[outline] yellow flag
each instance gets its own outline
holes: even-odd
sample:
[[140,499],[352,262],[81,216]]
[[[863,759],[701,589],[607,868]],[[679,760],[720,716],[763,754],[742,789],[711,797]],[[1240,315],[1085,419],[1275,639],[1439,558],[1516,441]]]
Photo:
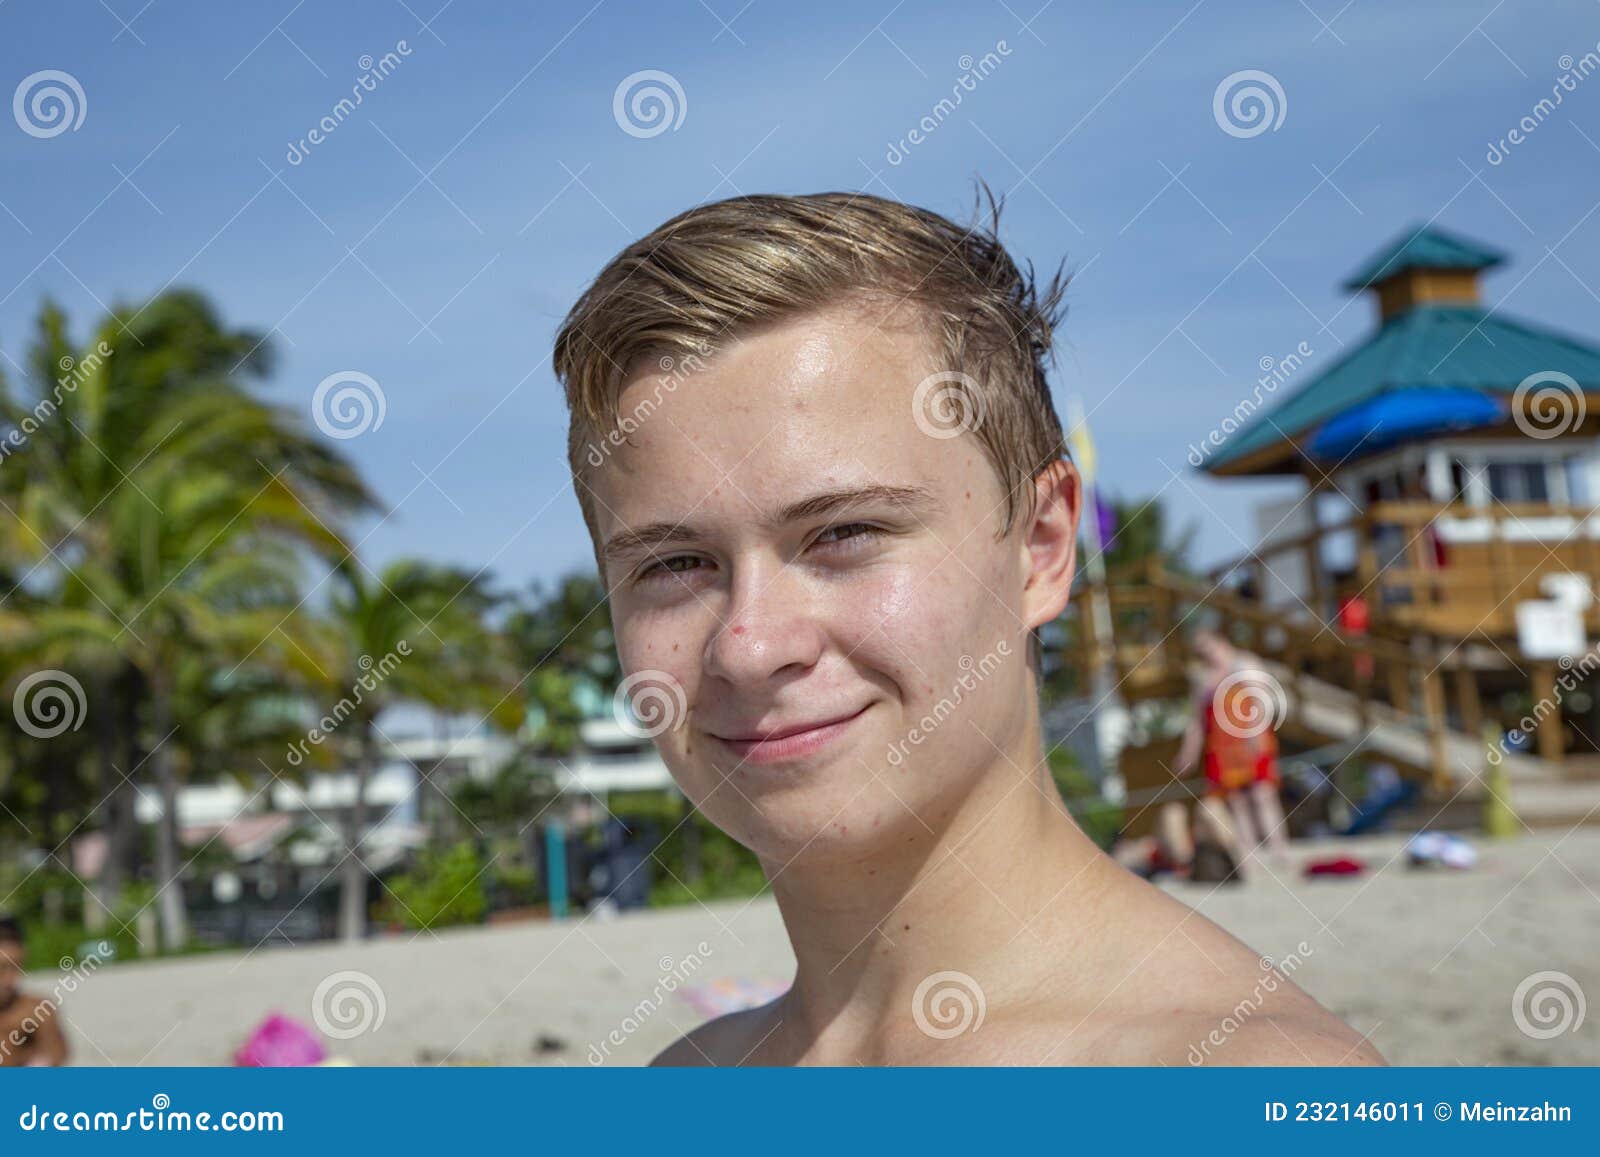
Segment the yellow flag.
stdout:
[[1074,462],[1085,484],[1093,484],[1096,471],[1096,452],[1079,399],[1073,398],[1069,400],[1069,427],[1067,438]]

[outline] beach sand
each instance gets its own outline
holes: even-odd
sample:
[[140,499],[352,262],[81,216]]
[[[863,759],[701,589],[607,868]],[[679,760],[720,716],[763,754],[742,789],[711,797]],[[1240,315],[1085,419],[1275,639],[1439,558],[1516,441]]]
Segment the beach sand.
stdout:
[[[77,1065],[225,1065],[256,1022],[273,1010],[313,1024],[319,987],[323,1027],[349,1039],[326,1039],[332,1055],[361,1065],[641,1064],[702,1018],[675,988],[725,978],[787,981],[793,962],[775,906],[766,898],[635,914],[380,938],[358,946],[275,947],[166,962],[118,964],[87,977],[62,1002]],[[1514,1015],[1513,995],[1535,973],[1566,973],[1589,999],[1600,999],[1600,829],[1537,833],[1505,843],[1479,843],[1483,860],[1474,871],[1410,870],[1398,836],[1294,847],[1289,868],[1236,886],[1169,885],[1171,892],[1281,964],[1295,956],[1293,979],[1369,1038],[1392,1063],[1414,1065],[1600,1064],[1600,1009],[1589,1010],[1580,1027],[1541,1040],[1538,1000],[1528,1014]],[[1370,866],[1361,877],[1302,880],[1297,866],[1320,855],[1356,855]],[[35,974],[31,988],[46,992],[53,978]]]

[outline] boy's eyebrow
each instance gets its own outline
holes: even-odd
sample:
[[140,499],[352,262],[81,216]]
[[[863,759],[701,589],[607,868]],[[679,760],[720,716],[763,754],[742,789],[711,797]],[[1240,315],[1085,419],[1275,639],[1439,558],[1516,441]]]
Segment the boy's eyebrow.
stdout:
[[[773,529],[792,522],[820,518],[858,507],[875,503],[897,506],[919,519],[940,509],[941,504],[933,489],[920,484],[906,485],[871,484],[817,493],[789,504],[762,523],[764,528]],[[637,552],[649,551],[674,542],[691,541],[703,535],[692,523],[663,521],[619,532],[608,539],[601,550],[601,558],[607,563],[615,563]]]

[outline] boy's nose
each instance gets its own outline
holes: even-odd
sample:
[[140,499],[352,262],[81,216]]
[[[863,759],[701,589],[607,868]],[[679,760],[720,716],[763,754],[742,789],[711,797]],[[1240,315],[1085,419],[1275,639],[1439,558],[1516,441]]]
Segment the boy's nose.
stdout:
[[816,664],[825,647],[825,634],[815,616],[813,607],[791,571],[786,568],[762,576],[752,573],[739,579],[727,617],[710,636],[703,661],[706,672],[733,685],[756,685],[791,667],[802,670]]

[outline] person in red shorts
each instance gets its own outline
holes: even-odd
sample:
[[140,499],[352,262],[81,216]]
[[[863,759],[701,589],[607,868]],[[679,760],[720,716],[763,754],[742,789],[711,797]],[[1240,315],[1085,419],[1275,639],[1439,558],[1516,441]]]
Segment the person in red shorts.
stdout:
[[1215,632],[1202,631],[1195,634],[1192,646],[1204,665],[1196,684],[1194,710],[1174,767],[1175,775],[1187,774],[1201,756],[1209,793],[1225,801],[1241,848],[1247,856],[1264,843],[1280,859],[1287,851],[1286,824],[1279,797],[1278,746],[1273,728],[1281,712],[1282,693],[1268,674],[1245,666],[1230,643]]

